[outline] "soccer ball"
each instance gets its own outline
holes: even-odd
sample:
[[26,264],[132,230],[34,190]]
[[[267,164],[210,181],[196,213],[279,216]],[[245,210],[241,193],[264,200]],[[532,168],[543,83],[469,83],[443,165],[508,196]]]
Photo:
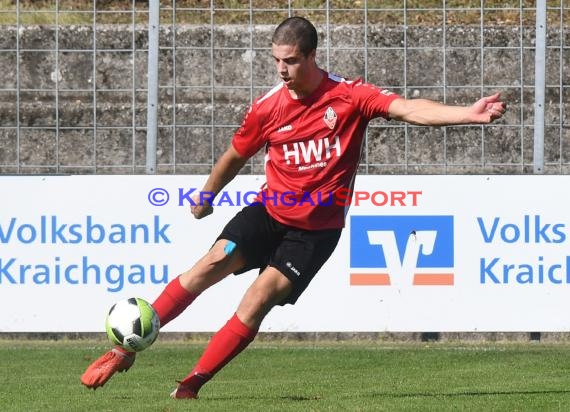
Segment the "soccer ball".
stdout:
[[140,298],[129,298],[116,302],[110,309],[106,318],[106,332],[108,337],[112,343],[120,346],[126,350],[132,352],[139,352],[150,346],[158,336],[160,327],[160,321],[156,312],[148,302]]

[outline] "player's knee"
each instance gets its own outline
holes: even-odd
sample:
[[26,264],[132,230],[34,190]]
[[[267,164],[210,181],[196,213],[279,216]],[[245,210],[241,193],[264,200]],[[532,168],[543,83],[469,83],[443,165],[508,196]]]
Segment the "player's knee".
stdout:
[[208,263],[214,265],[228,261],[235,251],[236,247],[235,242],[226,239],[218,240],[210,250],[208,254]]

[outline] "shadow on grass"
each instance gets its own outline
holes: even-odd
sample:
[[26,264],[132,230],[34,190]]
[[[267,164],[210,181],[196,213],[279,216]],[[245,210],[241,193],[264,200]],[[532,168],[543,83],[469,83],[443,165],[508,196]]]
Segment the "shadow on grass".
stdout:
[[318,401],[324,399],[325,397],[318,395],[310,395],[306,396],[300,395],[287,395],[277,396],[258,394],[260,395],[236,396],[209,396],[199,397],[198,401],[199,400],[206,401],[229,401],[238,399],[243,400],[273,401],[277,399],[287,401],[301,402],[314,401]]
[[413,397],[426,398],[443,398],[466,397],[486,396],[533,395],[542,395],[551,394],[555,395],[562,394],[570,394],[570,390],[530,390],[528,391],[520,390],[514,391],[470,391],[460,392],[438,393],[375,393],[371,394],[371,397],[391,398],[409,398]]
[[[518,391],[468,391],[464,392],[432,393],[382,393],[378,392],[367,394],[359,394],[358,398],[391,398],[395,399],[400,398],[447,398],[468,397],[491,396],[550,395],[570,394],[570,390],[532,390],[526,391],[520,390]],[[267,397],[260,394],[256,396],[251,396],[239,397],[240,399],[259,400],[274,400],[277,398],[282,400],[299,402],[316,401],[326,398],[320,395],[311,395],[307,396],[299,395],[284,395],[277,397],[268,395]],[[235,400],[237,397],[225,396],[207,396],[202,400],[207,401],[222,401]]]

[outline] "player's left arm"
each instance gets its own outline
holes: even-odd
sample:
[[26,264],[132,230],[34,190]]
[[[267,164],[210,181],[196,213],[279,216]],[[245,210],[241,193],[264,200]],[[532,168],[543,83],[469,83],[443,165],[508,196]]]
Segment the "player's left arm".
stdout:
[[506,110],[506,103],[500,100],[500,92],[493,95],[484,97],[480,99],[471,106],[457,106],[447,105],[434,101],[426,99],[411,99],[399,98],[392,101],[389,107],[388,112],[391,118],[397,120],[406,122],[411,124],[429,126],[438,126],[468,124],[486,124],[502,117]]

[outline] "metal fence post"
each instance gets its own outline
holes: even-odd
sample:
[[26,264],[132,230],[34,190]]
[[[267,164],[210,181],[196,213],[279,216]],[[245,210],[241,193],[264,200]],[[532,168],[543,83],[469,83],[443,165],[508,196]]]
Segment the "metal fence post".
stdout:
[[538,0],[536,6],[536,25],[535,48],[535,94],[534,117],[534,174],[540,174],[544,172],[544,143],[545,121],[545,91],[546,51],[546,0]]
[[148,44],[148,77],[147,116],[146,151],[146,174],[155,174],[157,161],[156,157],[158,126],[158,65],[159,57],[158,53],[159,45],[159,26],[160,0],[150,0],[149,5]]

